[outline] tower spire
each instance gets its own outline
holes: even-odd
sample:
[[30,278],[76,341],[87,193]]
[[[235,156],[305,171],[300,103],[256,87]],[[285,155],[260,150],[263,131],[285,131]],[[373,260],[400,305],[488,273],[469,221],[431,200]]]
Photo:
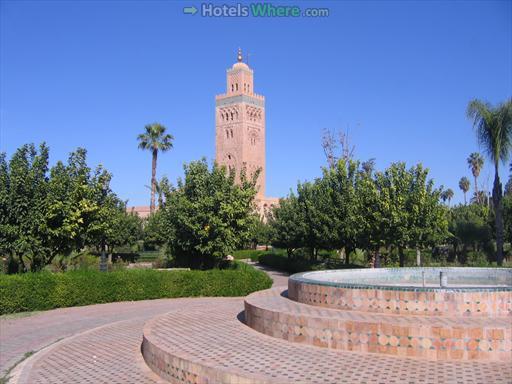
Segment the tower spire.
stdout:
[[242,62],[243,60],[242,56],[242,52],[241,48],[238,48],[238,52],[237,59],[238,62]]

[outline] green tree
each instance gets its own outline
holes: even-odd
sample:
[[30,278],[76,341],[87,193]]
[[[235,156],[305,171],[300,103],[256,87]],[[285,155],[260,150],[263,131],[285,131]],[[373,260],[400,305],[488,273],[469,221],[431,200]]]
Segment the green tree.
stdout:
[[464,176],[459,181],[459,187],[463,193],[464,195],[464,203],[467,204],[466,195],[470,188],[470,182],[468,178]]
[[[323,178],[317,182],[321,192],[319,197],[316,202],[323,214],[319,221],[321,228],[318,235],[324,242],[325,247],[333,249],[345,248],[345,260],[346,264],[350,264],[350,254],[356,250],[360,226],[360,217],[357,211],[358,206],[357,202],[358,198],[356,188],[358,173],[359,163],[351,160],[347,160],[342,158],[332,167],[323,169]],[[364,173],[368,175],[373,171],[371,167],[366,166],[362,168]]]
[[504,234],[505,240],[512,243],[512,194],[508,194],[503,197],[504,221]]
[[463,264],[467,262],[468,247],[472,247],[476,252],[489,243],[491,239],[491,228],[489,224],[489,209],[486,205],[476,204],[460,205],[451,209],[449,225],[449,230],[451,234],[455,252],[459,262]]
[[386,235],[387,231],[386,226],[387,222],[382,216],[386,212],[385,208],[389,202],[379,192],[374,175],[365,171],[363,167],[363,172],[359,172],[357,175],[355,188],[356,202],[355,210],[357,219],[357,243],[359,248],[368,251],[368,256],[372,260],[371,264],[375,267],[380,267],[380,258],[379,249],[386,244]]
[[153,214],[148,217],[145,222],[143,228],[143,232],[144,248],[147,250],[154,250],[164,245],[167,241],[167,234],[165,228],[164,218],[164,214],[162,208]]
[[254,249],[259,245],[263,245],[268,246],[271,241],[271,232],[270,227],[267,222],[266,222],[261,218],[259,216],[255,216],[253,221],[254,221],[250,234],[250,239],[251,245]]
[[288,258],[293,259],[295,250],[304,246],[304,239],[306,235],[305,220],[302,212],[300,208],[297,196],[291,193],[286,198],[280,199],[279,205],[273,208],[270,215],[269,222],[271,237],[271,244],[275,247],[286,249]]
[[40,145],[38,152],[33,144],[28,144],[21,147],[16,151],[7,165],[4,154],[0,163],[2,177],[7,183],[3,185],[1,190],[3,210],[6,214],[2,219],[2,230],[0,234],[0,244],[5,252],[20,265],[20,270],[25,271],[29,270],[36,271],[43,267],[48,260],[45,225],[45,198],[47,191],[47,177],[49,149],[44,143]]
[[151,151],[152,155],[152,167],[151,190],[150,213],[153,213],[155,209],[155,197],[157,186],[157,182],[156,175],[158,152],[165,152],[172,149],[174,137],[170,134],[165,133],[166,129],[164,126],[158,123],[154,123],[145,126],[145,133],[138,135],[138,148]]
[[381,217],[381,224],[379,230],[380,236],[384,237],[384,243],[398,248],[400,266],[405,266],[405,257],[404,250],[408,247],[419,249],[423,246],[447,235],[447,222],[444,209],[439,204],[441,190],[433,188],[433,180],[427,180],[428,170],[419,165],[407,170],[404,163],[394,163],[385,172],[376,174],[375,180],[379,196],[379,209]]
[[454,193],[452,189],[448,188],[448,189],[443,191],[440,196],[443,201],[444,202],[448,201],[448,205],[450,205],[450,202],[454,195]]
[[[467,160],[468,165],[471,170],[472,173],[474,178],[474,191],[475,189],[474,196],[478,199],[479,197],[478,184],[477,180],[482,168],[483,168],[484,163],[484,159],[480,153],[476,152],[472,153],[471,153]],[[484,203],[480,201],[476,202],[482,203]]]
[[477,133],[478,140],[481,146],[483,146],[494,166],[495,172],[495,176],[493,186],[493,203],[495,216],[496,238],[496,244],[497,250],[496,257],[498,265],[503,265],[504,224],[503,221],[503,204],[502,200],[503,194],[502,185],[499,176],[499,166],[500,162],[505,163],[509,158],[512,147],[512,99],[495,107],[478,100],[474,100],[469,103],[467,113],[468,117],[472,120]]
[[219,265],[224,257],[243,245],[248,243],[251,229],[254,224],[254,199],[256,192],[256,181],[259,171],[250,180],[246,176],[245,168],[240,171],[240,183],[235,183],[235,170],[227,171],[225,167],[220,167],[216,165],[210,170],[206,161],[202,160],[184,166],[184,179],[179,181],[176,189],[170,193],[163,211],[167,235],[169,242],[169,250],[177,265],[195,268],[211,268]]
[[315,180],[315,182],[307,182],[299,183],[297,187],[298,203],[304,222],[304,247],[308,249],[312,261],[317,259],[319,249],[329,248],[332,243],[332,226],[325,208],[327,203],[325,191],[322,187],[321,180]]

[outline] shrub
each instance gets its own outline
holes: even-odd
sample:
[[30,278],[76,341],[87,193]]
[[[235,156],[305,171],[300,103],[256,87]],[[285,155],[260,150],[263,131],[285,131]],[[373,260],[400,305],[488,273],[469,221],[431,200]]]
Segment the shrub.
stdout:
[[338,260],[331,258],[326,258],[321,261],[312,261],[309,259],[302,258],[290,259],[281,252],[277,253],[267,253],[259,256],[259,262],[264,265],[283,271],[290,273],[295,273],[313,270],[331,269],[364,268],[360,265],[352,264],[347,265]]
[[251,259],[251,261],[258,261],[259,257],[268,252],[261,250],[248,249],[244,250],[238,250],[233,252],[233,257],[237,260],[247,259]]
[[106,273],[90,270],[81,270],[62,273],[39,272],[16,275],[0,275],[0,314],[28,311],[45,310],[62,307],[79,306],[100,303],[166,298],[212,296],[244,296],[255,291],[271,287],[271,279],[264,273],[244,264],[229,270],[189,271],[122,270]]

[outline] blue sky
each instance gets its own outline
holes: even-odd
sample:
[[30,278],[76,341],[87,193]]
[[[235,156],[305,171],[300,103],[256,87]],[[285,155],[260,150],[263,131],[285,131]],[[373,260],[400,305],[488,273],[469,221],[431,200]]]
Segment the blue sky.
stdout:
[[[358,159],[376,158],[379,170],[400,159],[411,165],[420,162],[429,167],[436,184],[454,189],[456,202],[463,199],[457,183],[461,176],[471,176],[466,164],[467,154],[479,149],[470,123],[464,114],[469,99],[480,98],[496,104],[512,96],[512,10],[511,1],[337,2],[283,2],[279,4],[330,8],[329,18],[209,18],[181,13],[184,5],[200,6],[201,2],[155,1],[41,1],[1,1],[0,52],[0,149],[10,155],[23,143],[46,141],[51,149],[51,162],[67,158],[67,154],[80,145],[88,149],[90,165],[101,163],[114,174],[113,189],[134,205],[149,204],[150,154],[137,149],[136,137],[147,123],[159,121],[176,137],[174,150],[159,157],[158,173],[174,180],[183,173],[182,163],[214,155],[214,95],[225,92],[225,70],[234,63],[238,46],[251,54],[250,63],[255,72],[255,91],[267,97],[267,195],[284,197],[297,181],[317,177],[325,161],[321,145],[322,129],[349,129]],[[493,173],[488,162],[480,177],[484,187],[492,187]],[[504,180],[509,175],[505,167],[501,168]]]

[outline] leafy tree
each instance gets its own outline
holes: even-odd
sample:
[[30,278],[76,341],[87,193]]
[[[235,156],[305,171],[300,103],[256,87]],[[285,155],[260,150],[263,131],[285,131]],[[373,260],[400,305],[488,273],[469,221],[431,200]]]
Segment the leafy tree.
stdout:
[[[24,145],[16,151],[8,165],[4,154],[0,155],[0,210],[2,214],[0,218],[0,251],[19,263],[21,271],[36,271],[51,263],[58,256],[66,257],[74,250],[80,250],[88,245],[95,244],[94,235],[104,237],[119,230],[115,223],[124,213],[124,206],[109,188],[110,174],[100,167],[92,174],[86,162],[86,151],[80,148],[70,154],[67,164],[58,161],[55,166],[48,170],[49,149],[43,143],[37,151],[34,145]],[[117,235],[117,244],[129,238],[126,231]],[[107,238],[108,245],[113,246],[115,242],[112,238]]]
[[[410,191],[407,197],[408,202],[407,207],[407,212],[410,230],[410,239],[409,248],[416,248],[416,264],[421,266],[421,249],[430,246],[441,243],[449,236],[448,227],[448,213],[446,208],[440,204],[441,189],[434,188],[434,183],[432,179],[428,179],[428,169],[423,168],[420,164],[408,170],[411,175],[411,182]],[[453,191],[448,188],[447,193],[448,202],[453,196]]]
[[357,220],[357,247],[369,251],[370,258],[373,260],[372,264],[375,268],[380,266],[380,258],[379,249],[386,244],[386,222],[383,218],[384,209],[389,202],[384,200],[380,194],[374,176],[370,173],[366,172],[363,167],[363,171],[357,174],[355,189],[355,195],[357,196],[355,209]]
[[470,182],[468,178],[464,176],[459,181],[459,187],[463,193],[464,195],[464,203],[467,204],[466,195],[470,188]]
[[483,146],[494,166],[495,170],[495,175],[492,194],[495,217],[496,237],[496,242],[497,252],[496,256],[498,265],[503,265],[504,226],[503,219],[502,185],[499,176],[499,162],[506,162],[509,158],[512,147],[512,99],[495,107],[478,100],[474,100],[469,103],[467,113],[475,126],[479,143]]
[[[471,153],[467,160],[468,165],[471,170],[472,173],[474,178],[474,196],[478,199],[480,195],[479,195],[477,179],[483,167],[484,163],[484,159],[480,153],[476,152],[472,153]],[[481,201],[477,201],[477,202],[482,203]]]
[[266,245],[270,244],[271,240],[271,233],[270,226],[265,222],[258,216],[254,216],[254,223],[251,229],[250,236],[250,241],[253,248],[255,248],[259,245]]
[[441,190],[434,189],[432,180],[427,180],[428,171],[419,165],[407,170],[404,163],[394,163],[385,172],[376,174],[375,180],[379,194],[379,209],[381,216],[381,225],[379,231],[387,244],[394,246],[399,250],[400,267],[405,265],[405,258],[404,249],[410,246],[418,249],[422,246],[446,235],[447,227],[445,212],[439,205]]
[[309,182],[299,183],[297,187],[298,197],[298,203],[304,222],[304,227],[305,231],[303,240],[304,242],[304,247],[309,248],[311,259],[316,261],[319,249],[323,249],[330,248],[333,243],[332,234],[332,220],[329,219],[332,217],[327,208],[329,202],[326,190],[322,187],[321,180],[315,180],[315,182]]
[[195,268],[211,268],[217,266],[225,256],[244,244],[248,243],[254,219],[254,199],[256,192],[256,181],[259,172],[255,173],[251,179],[247,178],[244,168],[240,173],[240,183],[235,183],[235,170],[227,172],[226,168],[215,165],[210,170],[206,161],[202,160],[185,165],[184,169],[185,173],[184,180],[179,180],[177,188],[168,195],[166,204],[163,212],[167,234],[169,241],[169,249],[177,265]]
[[44,222],[45,200],[47,185],[48,155],[48,148],[44,143],[39,146],[39,153],[33,144],[22,146],[16,151],[7,165],[4,154],[0,163],[2,181],[6,181],[1,190],[2,210],[5,214],[2,219],[2,230],[0,234],[0,243],[5,253],[18,262],[21,270],[37,270],[44,266],[47,259],[47,247],[44,241],[46,237]]
[[[359,163],[349,160],[342,159],[338,160],[336,166],[323,170],[323,178],[317,182],[321,192],[317,198],[316,202],[323,214],[319,221],[321,228],[318,235],[326,248],[335,249],[345,248],[345,263],[350,264],[350,254],[356,250],[358,238],[358,232],[360,229],[360,218],[357,211],[358,206],[357,202],[358,198],[356,188]],[[367,169],[363,171],[367,174],[371,174],[371,169]]]
[[292,260],[295,250],[304,246],[304,239],[306,235],[305,220],[302,212],[300,208],[297,196],[291,193],[288,197],[280,200],[279,205],[273,208],[268,222],[270,227],[271,238],[271,242],[274,247],[286,249],[288,258]]
[[[472,204],[468,205],[460,205],[451,209],[450,217],[449,230],[453,236],[453,240],[455,252],[458,256],[459,262],[466,263],[468,248],[471,247],[477,250],[490,242],[491,238],[491,228],[489,224],[489,210],[487,206],[479,204]],[[462,245],[462,249],[458,248]]]
[[138,147],[144,150],[148,150],[152,152],[152,167],[151,190],[150,212],[153,213],[155,209],[155,197],[157,186],[156,172],[158,152],[165,152],[172,149],[174,137],[170,134],[165,133],[166,129],[164,126],[158,123],[154,123],[145,126],[145,133],[138,135],[138,140],[139,142]]
[[167,240],[167,235],[166,231],[164,218],[164,214],[162,208],[148,217],[145,222],[143,228],[143,232],[144,248],[149,250],[153,250],[158,248],[166,244]]

